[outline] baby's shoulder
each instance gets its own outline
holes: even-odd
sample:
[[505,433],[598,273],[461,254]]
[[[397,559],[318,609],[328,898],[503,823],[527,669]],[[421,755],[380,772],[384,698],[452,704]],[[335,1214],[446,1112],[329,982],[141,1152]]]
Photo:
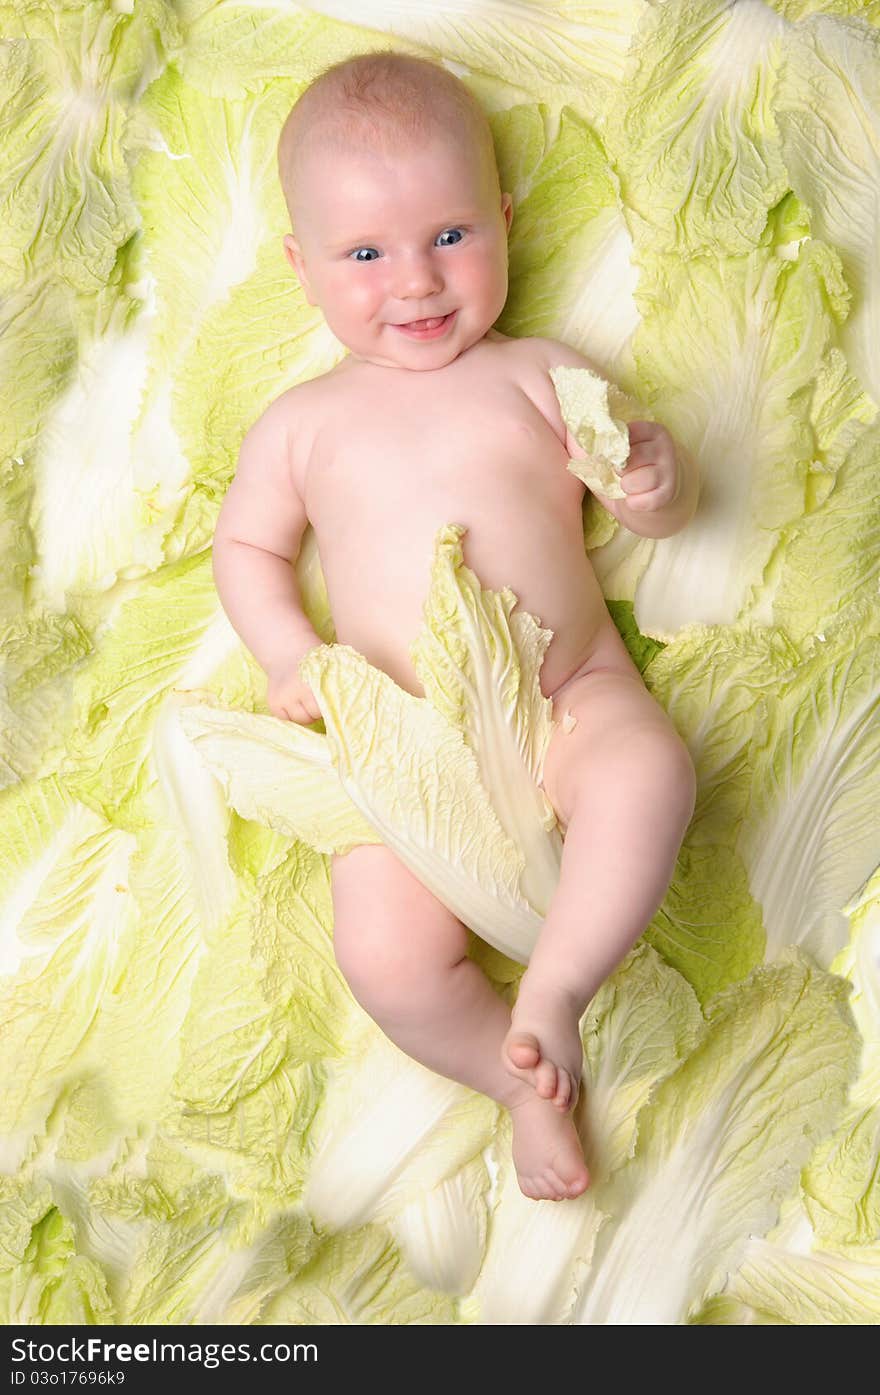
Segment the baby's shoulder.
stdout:
[[296,417],[307,409],[309,394],[304,391],[309,385],[306,381],[289,387],[281,392],[265,406],[248,430],[248,436],[284,435],[288,433],[291,423]]
[[318,410],[322,398],[325,394],[324,380],[331,375],[326,374],[313,378],[303,380],[292,385],[279,394],[270,405],[267,411],[271,412],[279,418],[285,418],[290,422],[303,418]]
[[271,402],[264,415],[270,416],[284,432],[290,445],[300,450],[305,442],[311,439],[327,411],[333,409],[334,397],[329,385],[334,380],[332,371],[303,381],[290,386]]
[[549,374],[549,369],[561,366],[582,367],[589,368],[595,372],[599,371],[592,362],[572,346],[548,337],[538,336],[526,336],[518,338],[503,337],[509,345],[514,346],[513,354],[526,365],[544,374]]
[[551,374],[552,369],[562,366],[588,368],[595,372],[599,371],[591,362],[571,346],[551,338],[540,336],[528,336],[514,338],[500,337],[497,347],[505,376],[510,376],[563,440],[565,436],[565,428]]
[[323,394],[319,386],[321,380],[317,378],[302,381],[287,388],[272,399],[246,431],[239,454],[239,466],[244,459],[258,460],[263,469],[272,469],[279,479],[291,480],[301,492],[301,466],[320,422],[320,400]]
[[509,340],[500,348],[507,356],[507,363],[514,367],[513,377],[522,391],[542,415],[562,442],[567,445],[567,430],[561,414],[561,409],[551,375],[551,370],[561,366],[588,368],[595,372],[600,372],[585,356],[571,346],[548,337],[530,336]]

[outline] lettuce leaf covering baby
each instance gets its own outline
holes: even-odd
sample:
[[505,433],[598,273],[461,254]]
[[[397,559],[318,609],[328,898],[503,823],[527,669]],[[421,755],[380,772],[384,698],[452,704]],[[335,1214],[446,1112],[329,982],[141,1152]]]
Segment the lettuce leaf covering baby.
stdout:
[[520,963],[527,963],[559,876],[562,842],[555,814],[539,783],[552,729],[552,702],[541,694],[538,673],[553,632],[540,627],[533,615],[515,610],[517,599],[512,590],[484,591],[462,560],[463,526],[449,524],[438,530],[423,629],[409,651],[426,697],[412,696],[348,645],[330,644],[313,649],[302,661],[301,674],[317,696],[326,734],[273,717],[194,704],[181,709],[182,726],[222,785],[228,801],[242,817],[257,820],[326,853],[344,853],[361,843],[385,843],[450,910],[481,938]]
[[[259,821],[324,853],[345,853],[358,844],[383,842],[472,931],[511,959],[527,964],[559,877],[562,841],[555,813],[540,785],[553,724],[551,700],[542,695],[538,674],[553,633],[518,607],[513,590],[485,591],[462,559],[463,525],[447,524],[437,532],[423,629],[409,651],[426,696],[412,696],[350,646],[330,643],[311,650],[299,670],[317,697],[325,733],[268,716],[216,708],[208,700],[181,708],[182,726],[222,784],[228,801],[242,817]],[[586,369],[558,368],[552,374],[565,422],[587,456],[568,465],[597,492],[619,497],[617,476],[626,460],[629,439],[621,418],[629,405],[619,393],[610,415],[607,383]]]

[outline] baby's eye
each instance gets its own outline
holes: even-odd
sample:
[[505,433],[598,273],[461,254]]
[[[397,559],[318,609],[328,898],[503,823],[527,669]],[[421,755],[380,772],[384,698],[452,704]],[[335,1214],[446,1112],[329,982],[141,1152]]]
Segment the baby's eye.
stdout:
[[[358,261],[370,261],[379,256],[377,249],[369,247],[362,247],[353,250],[350,254],[351,258]],[[369,255],[361,256],[361,253],[365,253]]]
[[[463,235],[463,231],[458,228],[449,228],[438,235],[438,243],[442,246],[447,246],[454,245],[462,239]],[[444,239],[452,239],[450,242]]]

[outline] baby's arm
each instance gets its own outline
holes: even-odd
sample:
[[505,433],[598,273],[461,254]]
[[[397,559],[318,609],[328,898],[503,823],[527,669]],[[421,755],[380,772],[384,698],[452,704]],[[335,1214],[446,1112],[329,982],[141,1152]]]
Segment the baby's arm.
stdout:
[[[699,492],[699,474],[697,463],[685,448],[660,423],[638,420],[629,423],[630,455],[620,477],[621,486],[629,497],[625,499],[612,499],[596,494],[599,501],[627,529],[644,537],[663,538],[680,531],[692,518],[696,509]],[[560,365],[590,369],[601,377],[606,377],[596,366],[570,346],[546,339],[539,341],[548,369]],[[585,453],[566,427],[560,413],[559,426],[565,433],[566,448],[572,458],[585,459]]]
[[291,470],[288,427],[290,404],[278,398],[248,431],[241,445],[236,472],[220,510],[213,540],[213,575],[221,603],[237,633],[268,675],[268,704],[274,715],[311,723],[321,715],[311,691],[298,675],[298,663],[305,653],[322,642],[305,615],[293,566],[308,519]]

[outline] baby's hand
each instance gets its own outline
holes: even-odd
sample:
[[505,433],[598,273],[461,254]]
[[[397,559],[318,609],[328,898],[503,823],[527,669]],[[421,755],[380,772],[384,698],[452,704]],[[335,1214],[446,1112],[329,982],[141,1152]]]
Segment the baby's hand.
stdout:
[[268,670],[267,702],[272,715],[298,723],[307,725],[321,718],[321,713],[312,690],[299,676],[298,667],[300,656],[293,664]]
[[663,507],[676,499],[680,485],[679,470],[674,441],[669,432],[659,423],[648,421],[634,421],[629,424],[630,453],[620,477],[620,484],[627,496],[626,503],[633,510],[652,511]]

